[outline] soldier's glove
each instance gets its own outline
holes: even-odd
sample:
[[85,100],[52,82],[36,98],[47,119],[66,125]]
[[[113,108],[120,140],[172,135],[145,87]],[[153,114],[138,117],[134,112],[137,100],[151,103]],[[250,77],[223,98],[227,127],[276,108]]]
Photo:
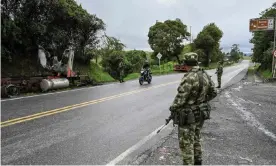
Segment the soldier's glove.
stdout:
[[174,112],[179,108],[173,105],[171,106],[170,106],[169,110],[172,112]]
[[[165,119],[166,121],[166,126],[172,119],[174,122],[175,113],[173,112],[171,112],[171,115],[167,118],[169,119]],[[173,126],[175,126],[175,123],[173,123]]]

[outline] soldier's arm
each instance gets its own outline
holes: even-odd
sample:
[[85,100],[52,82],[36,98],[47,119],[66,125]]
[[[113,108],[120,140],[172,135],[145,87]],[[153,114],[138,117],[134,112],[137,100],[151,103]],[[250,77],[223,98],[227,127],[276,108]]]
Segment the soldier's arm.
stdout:
[[188,76],[184,76],[184,78],[182,79],[180,84],[177,90],[178,92],[171,106],[170,105],[170,110],[171,112],[175,112],[178,109],[184,106],[186,103],[192,88],[193,84],[193,79],[194,79],[193,77],[189,77],[189,74]]
[[206,76],[210,78],[209,81],[210,79],[210,86],[209,84],[210,88],[207,100],[209,101],[213,99],[217,96],[217,91],[215,87],[215,84],[212,79],[211,79],[209,75]]

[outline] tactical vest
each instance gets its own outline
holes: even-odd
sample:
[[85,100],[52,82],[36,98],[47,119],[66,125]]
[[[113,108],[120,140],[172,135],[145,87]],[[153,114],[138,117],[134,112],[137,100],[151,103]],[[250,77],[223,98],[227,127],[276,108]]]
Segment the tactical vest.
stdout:
[[195,104],[196,104],[195,107],[191,108],[188,107],[184,108],[184,110],[177,112],[174,116],[174,124],[179,124],[177,125],[182,126],[192,124],[196,122],[202,122],[205,120],[210,119],[210,115],[211,107],[207,101],[207,94],[210,93],[210,89],[211,87],[210,82],[211,84],[211,79],[208,75],[202,68],[194,70],[189,71],[186,76],[190,73],[192,72],[196,72],[198,74],[199,84],[199,89],[197,95],[197,99],[199,98],[202,92],[203,86],[203,74],[204,72],[207,76],[209,85],[208,84],[208,89],[207,93],[203,102],[199,102],[199,100],[197,100]]

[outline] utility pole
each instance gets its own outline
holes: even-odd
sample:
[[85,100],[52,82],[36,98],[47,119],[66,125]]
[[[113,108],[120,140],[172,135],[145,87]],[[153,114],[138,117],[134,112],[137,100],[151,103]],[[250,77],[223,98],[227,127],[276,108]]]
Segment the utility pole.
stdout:
[[[274,40],[273,49],[273,54],[274,52],[276,49],[276,17],[274,17]],[[273,59],[272,64],[272,76],[274,79],[275,75],[275,59],[274,54],[271,56],[273,56],[272,59]]]

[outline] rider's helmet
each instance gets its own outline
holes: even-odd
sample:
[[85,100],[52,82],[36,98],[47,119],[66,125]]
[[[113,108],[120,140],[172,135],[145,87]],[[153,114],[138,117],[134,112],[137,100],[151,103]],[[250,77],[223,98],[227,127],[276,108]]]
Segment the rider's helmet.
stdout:
[[198,54],[194,52],[191,52],[184,54],[184,62],[188,64],[194,63],[198,63]]

